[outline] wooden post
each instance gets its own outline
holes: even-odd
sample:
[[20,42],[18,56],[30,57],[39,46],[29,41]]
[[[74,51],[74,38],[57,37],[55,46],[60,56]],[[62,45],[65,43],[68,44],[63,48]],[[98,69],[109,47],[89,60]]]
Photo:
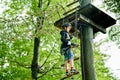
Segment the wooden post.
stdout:
[[[94,62],[93,47],[93,28],[90,26],[86,24],[84,24],[80,27],[81,37],[80,35],[81,39],[81,58],[82,72],[82,80],[96,80],[95,70],[94,66]],[[81,3],[81,7],[82,7],[90,3],[92,1],[90,0],[79,0],[83,2],[79,2]]]

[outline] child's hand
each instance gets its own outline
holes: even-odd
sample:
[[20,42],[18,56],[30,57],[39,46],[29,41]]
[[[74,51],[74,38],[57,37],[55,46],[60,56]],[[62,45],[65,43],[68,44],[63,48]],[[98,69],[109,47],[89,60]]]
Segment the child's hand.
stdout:
[[79,47],[81,45],[75,44],[72,43],[71,46],[71,48]]
[[71,43],[72,42],[68,41],[68,45],[71,45]]

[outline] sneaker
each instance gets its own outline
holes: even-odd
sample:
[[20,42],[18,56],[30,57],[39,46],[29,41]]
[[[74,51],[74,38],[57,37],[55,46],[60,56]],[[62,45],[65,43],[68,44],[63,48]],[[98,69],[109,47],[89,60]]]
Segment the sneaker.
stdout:
[[71,74],[76,74],[80,72],[74,69],[72,69],[71,72]]
[[66,76],[70,76],[71,74],[68,72],[66,72]]

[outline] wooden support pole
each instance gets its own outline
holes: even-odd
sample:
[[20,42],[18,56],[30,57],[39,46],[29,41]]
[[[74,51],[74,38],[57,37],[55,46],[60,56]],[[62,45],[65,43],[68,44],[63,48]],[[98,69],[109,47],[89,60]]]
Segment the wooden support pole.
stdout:
[[96,78],[94,66],[94,62],[93,47],[93,28],[90,26],[86,25],[82,25],[81,28],[80,32],[81,30],[81,58],[82,72],[82,80],[96,80]]
[[[94,66],[94,62],[93,47],[93,29],[90,25],[84,24],[80,27],[81,37],[80,35],[81,39],[81,58],[82,72],[82,80],[96,80],[95,70]],[[92,1],[90,0],[82,0],[81,4],[82,6],[82,7],[90,3]]]

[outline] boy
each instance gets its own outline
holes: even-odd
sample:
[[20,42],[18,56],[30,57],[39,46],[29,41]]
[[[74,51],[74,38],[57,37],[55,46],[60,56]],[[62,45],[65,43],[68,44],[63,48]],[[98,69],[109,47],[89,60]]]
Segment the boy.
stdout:
[[[61,46],[61,54],[65,55],[64,56],[65,62],[64,61],[66,71],[66,75],[69,76],[70,74],[74,74],[79,72],[78,71],[74,69],[74,55],[71,49],[71,47],[75,46],[76,45],[70,42],[72,41],[70,41],[72,38],[73,37],[68,34],[70,32],[71,28],[72,28],[70,23],[64,23],[62,26],[63,30],[60,32],[61,36],[62,45]],[[70,63],[71,71],[71,73],[68,72],[68,63]]]

